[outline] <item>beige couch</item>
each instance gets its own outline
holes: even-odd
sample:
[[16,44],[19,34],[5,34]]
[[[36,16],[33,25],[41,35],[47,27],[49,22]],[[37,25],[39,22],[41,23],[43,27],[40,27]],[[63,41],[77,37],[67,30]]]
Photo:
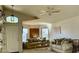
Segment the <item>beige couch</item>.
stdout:
[[67,43],[69,42],[65,41],[60,45],[56,44],[51,44],[51,50],[55,51],[56,52],[67,53],[71,53],[73,49],[72,43]]

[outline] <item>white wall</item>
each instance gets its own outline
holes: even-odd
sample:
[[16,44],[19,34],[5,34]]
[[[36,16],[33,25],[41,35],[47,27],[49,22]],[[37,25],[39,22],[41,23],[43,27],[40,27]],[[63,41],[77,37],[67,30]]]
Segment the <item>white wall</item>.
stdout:
[[61,34],[54,34],[53,32],[53,38],[57,38],[55,37],[59,38],[63,38],[63,37],[75,39],[79,39],[79,16],[77,16],[69,19],[65,19],[65,20],[54,24],[54,27],[59,26],[61,26]]

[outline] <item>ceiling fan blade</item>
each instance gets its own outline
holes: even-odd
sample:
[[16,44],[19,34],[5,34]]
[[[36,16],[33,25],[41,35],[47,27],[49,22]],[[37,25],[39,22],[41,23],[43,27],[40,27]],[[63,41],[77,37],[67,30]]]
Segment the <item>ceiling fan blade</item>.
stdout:
[[40,15],[43,15],[47,13],[45,13],[40,13]]
[[61,11],[57,10],[53,10],[55,11],[52,11],[52,13],[59,13]]
[[47,12],[43,10],[40,12],[44,13]]
[[43,15],[47,13],[46,11],[42,10],[40,13],[40,15]]

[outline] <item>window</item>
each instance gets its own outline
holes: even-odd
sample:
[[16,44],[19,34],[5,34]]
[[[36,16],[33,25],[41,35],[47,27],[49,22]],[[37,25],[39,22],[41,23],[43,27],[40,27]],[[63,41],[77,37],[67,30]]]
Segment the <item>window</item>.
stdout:
[[28,36],[28,28],[23,28],[22,40],[22,42],[27,42]]
[[14,16],[9,16],[7,17],[6,18],[6,22],[13,23],[18,23],[18,17]]
[[48,39],[49,31],[48,33],[48,28],[42,28],[42,38],[44,38]]

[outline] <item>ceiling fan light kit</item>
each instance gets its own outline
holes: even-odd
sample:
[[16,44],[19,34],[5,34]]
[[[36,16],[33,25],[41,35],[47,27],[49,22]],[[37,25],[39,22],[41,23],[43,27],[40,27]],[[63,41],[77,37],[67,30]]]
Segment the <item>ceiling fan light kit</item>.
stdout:
[[47,7],[46,10],[39,11],[41,12],[40,15],[45,15],[46,14],[50,16],[55,13],[59,13],[60,11],[60,10],[55,8],[49,7]]

